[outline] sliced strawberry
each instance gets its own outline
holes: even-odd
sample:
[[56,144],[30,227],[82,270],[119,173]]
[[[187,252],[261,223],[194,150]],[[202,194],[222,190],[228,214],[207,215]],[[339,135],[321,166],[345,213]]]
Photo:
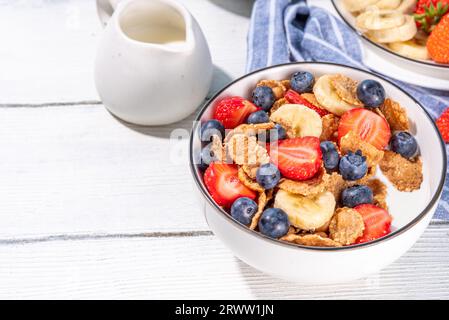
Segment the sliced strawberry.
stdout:
[[385,118],[369,110],[361,108],[357,108],[348,111],[344,113],[340,120],[338,130],[338,138],[339,140],[352,130],[359,135],[362,140],[369,143],[382,151],[388,145],[391,135],[391,131],[388,123]]
[[305,106],[315,111],[322,117],[330,113],[326,110],[311,103],[295,91],[290,89],[286,93],[284,97],[289,103],[296,104],[300,104]]
[[238,170],[236,165],[217,162],[213,162],[206,170],[204,174],[204,182],[213,199],[217,202],[218,205],[228,208],[232,205],[235,200],[241,197],[247,197],[251,199],[256,199],[256,193],[242,184],[238,177]]
[[320,147],[320,140],[315,137],[304,137],[300,138],[288,139],[279,141],[277,146],[274,144],[270,146],[270,156],[273,163],[277,165],[282,175],[287,178],[300,181],[312,178],[317,172],[321,166],[322,162],[322,153]]
[[353,208],[361,214],[365,225],[365,229],[363,235],[358,240],[357,238],[357,243],[362,243],[372,241],[388,234],[391,232],[391,226],[392,218],[390,214],[385,210],[381,208],[371,204],[363,204]]
[[229,97],[221,100],[217,104],[215,110],[214,118],[222,123],[226,129],[232,129],[245,122],[250,114],[260,109],[249,101],[243,98],[239,97]]

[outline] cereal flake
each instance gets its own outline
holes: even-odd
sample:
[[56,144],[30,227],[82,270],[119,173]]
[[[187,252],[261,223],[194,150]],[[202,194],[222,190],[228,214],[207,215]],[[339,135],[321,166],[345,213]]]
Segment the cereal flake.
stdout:
[[419,189],[423,180],[422,165],[421,157],[415,160],[416,161],[411,161],[405,158],[398,154],[391,151],[385,151],[385,155],[380,164],[380,168],[384,174],[389,180],[399,191],[403,191],[410,192]]
[[324,109],[325,108],[321,106],[316,98],[315,94],[311,93],[305,93],[301,94],[301,96],[310,103],[315,106],[320,107]]
[[239,167],[238,172],[238,177],[241,182],[247,187],[252,190],[260,193],[265,191],[263,187],[258,183],[252,179],[247,175],[243,169],[243,167]]
[[228,141],[234,134],[243,134],[249,136],[256,136],[258,135],[266,132],[266,130],[270,130],[274,128],[275,124],[272,122],[267,122],[269,123],[251,124],[242,124],[238,126],[228,133],[224,141]]
[[252,220],[251,224],[249,228],[252,230],[255,230],[257,226],[261,216],[267,204],[272,198],[273,194],[273,190],[268,190],[268,191],[260,193],[258,199],[258,210],[254,216]]
[[333,194],[338,204],[340,200],[342,191],[347,188],[352,186],[357,185],[367,184],[374,176],[376,172],[376,167],[371,167],[366,175],[362,179],[354,181],[348,181],[344,180],[340,174],[336,172],[331,173],[327,179],[327,183],[326,184],[325,189]]
[[287,89],[285,90],[289,90],[291,87],[291,81],[289,80],[281,80],[281,84]]
[[406,131],[410,130],[410,125],[406,110],[402,108],[400,104],[388,98],[387,98],[384,103],[380,108],[381,111],[389,124],[392,131]]
[[352,79],[341,74],[331,75],[331,83],[335,90],[338,96],[344,101],[354,106],[360,107],[364,106],[362,102],[358,99],[357,94],[357,90],[358,82]]
[[322,133],[320,137],[321,142],[322,141],[336,141],[338,136],[338,130],[339,122],[340,118],[333,114],[328,114],[322,117]]
[[340,247],[343,246],[339,243],[331,239],[324,237],[323,237],[318,234],[299,235],[293,234],[289,234],[279,239],[282,241],[290,242],[295,243],[300,245],[320,247]]
[[338,204],[341,196],[341,193],[344,189],[348,187],[348,184],[339,173],[333,172],[330,176],[328,181],[327,184],[326,189],[333,194]]
[[304,181],[298,181],[290,180],[283,177],[278,184],[278,188],[294,194],[299,194],[305,196],[314,195],[322,193],[325,189],[328,184],[329,176],[326,172],[324,168],[321,168],[320,170],[314,178]]
[[388,211],[388,206],[386,201],[387,195],[387,187],[381,180],[377,179],[372,179],[367,182],[366,185],[371,188],[373,192],[374,204]]
[[340,139],[340,149],[343,154],[347,154],[349,151],[356,152],[357,150],[361,150],[363,155],[367,158],[367,163],[368,167],[374,167],[379,164],[382,159],[384,155],[384,152],[378,149],[372,145],[362,140],[354,131],[350,131],[350,132]]
[[290,103],[284,98],[282,98],[277,100],[276,100],[272,107],[271,106],[270,113],[273,113],[281,107],[282,105]]
[[331,221],[329,225],[329,230],[330,238],[344,245],[349,245],[354,244],[359,237],[363,235],[364,228],[365,228],[363,219],[361,215],[356,210],[349,208],[344,207],[337,210]]
[[213,135],[212,138],[212,142],[211,149],[210,149],[216,159],[221,162],[225,161],[225,149],[222,142],[221,138],[217,135]]
[[275,80],[262,80],[256,85],[257,87],[261,86],[265,86],[270,87],[273,91],[276,100],[283,98],[287,90],[287,89],[281,81]]
[[241,167],[244,172],[245,172],[247,176],[254,180],[255,178],[256,180],[256,174],[259,167],[260,166],[254,165],[244,165]]
[[227,153],[234,162],[239,165],[245,165],[258,166],[261,164],[269,163],[270,159],[267,150],[262,146],[258,142],[256,136],[248,136],[244,134],[238,133],[231,136],[229,140],[226,144],[226,149]]

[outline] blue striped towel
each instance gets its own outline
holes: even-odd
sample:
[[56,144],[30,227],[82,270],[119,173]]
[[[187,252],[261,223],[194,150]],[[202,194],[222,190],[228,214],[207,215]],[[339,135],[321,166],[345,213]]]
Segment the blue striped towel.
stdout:
[[[325,10],[317,7],[309,7],[304,0],[256,0],[253,8],[248,38],[248,50],[247,73],[267,66],[296,61],[319,61],[332,62],[367,69],[363,62],[362,47],[359,36],[344,23]],[[430,114],[435,118],[449,105],[449,91],[432,90],[406,84],[401,82],[394,81],[411,94],[424,105]],[[442,198],[434,218],[445,220],[449,220],[449,177],[446,173],[447,182],[443,192]]]

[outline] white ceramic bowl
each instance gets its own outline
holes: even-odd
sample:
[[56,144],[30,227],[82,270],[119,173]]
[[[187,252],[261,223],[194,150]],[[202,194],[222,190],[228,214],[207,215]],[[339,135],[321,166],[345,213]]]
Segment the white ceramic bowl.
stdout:
[[[202,109],[193,128],[190,144],[190,163],[194,180],[199,190],[201,204],[208,223],[214,234],[230,248],[236,256],[248,264],[268,274],[293,281],[314,284],[325,284],[342,282],[357,279],[378,271],[398,258],[410,248],[420,236],[428,224],[436,208],[443,188],[446,169],[446,156],[444,144],[434,123],[428,114],[415,99],[390,82],[365,71],[345,66],[327,63],[294,63],[271,67],[251,73],[233,82],[216,94]],[[360,81],[369,78],[378,80],[385,88],[388,95],[405,107],[414,126],[414,134],[419,144],[423,162],[424,180],[420,190],[410,193],[397,192],[379,173],[379,178],[387,183],[389,196],[387,200],[393,219],[391,234],[372,242],[338,248],[327,248],[309,247],[286,243],[269,238],[240,224],[234,220],[211,199],[203,183],[202,176],[195,163],[201,149],[201,143],[198,132],[200,123],[212,118],[215,102],[224,97],[234,95],[249,97],[256,83],[263,79],[288,79],[295,71],[306,70],[318,77],[323,74],[340,73]]]
[[[449,64],[443,64],[428,60],[421,60],[409,58],[398,54],[390,50],[386,47],[371,40],[365,36],[355,27],[355,17],[346,9],[342,0],[331,0],[334,8],[342,20],[362,38],[363,42],[369,49],[369,53],[377,56],[380,63],[376,66],[372,66],[373,69],[383,74],[391,74],[396,78],[413,84],[436,89],[446,90],[449,84]],[[372,60],[377,57],[371,57]],[[403,69],[397,72],[397,69]],[[402,75],[397,77],[398,74]],[[385,70],[389,68],[391,70]]]

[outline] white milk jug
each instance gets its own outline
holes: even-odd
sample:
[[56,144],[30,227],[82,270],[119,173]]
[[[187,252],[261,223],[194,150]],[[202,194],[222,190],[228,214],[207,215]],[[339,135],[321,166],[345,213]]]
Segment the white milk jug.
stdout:
[[[95,64],[95,81],[98,92],[106,108],[114,115],[128,122],[141,125],[162,125],[179,121],[193,112],[204,100],[210,87],[213,69],[210,53],[206,40],[197,22],[185,7],[173,0],[97,0],[101,20],[109,18],[98,46]],[[108,8],[114,13],[108,17]]]

